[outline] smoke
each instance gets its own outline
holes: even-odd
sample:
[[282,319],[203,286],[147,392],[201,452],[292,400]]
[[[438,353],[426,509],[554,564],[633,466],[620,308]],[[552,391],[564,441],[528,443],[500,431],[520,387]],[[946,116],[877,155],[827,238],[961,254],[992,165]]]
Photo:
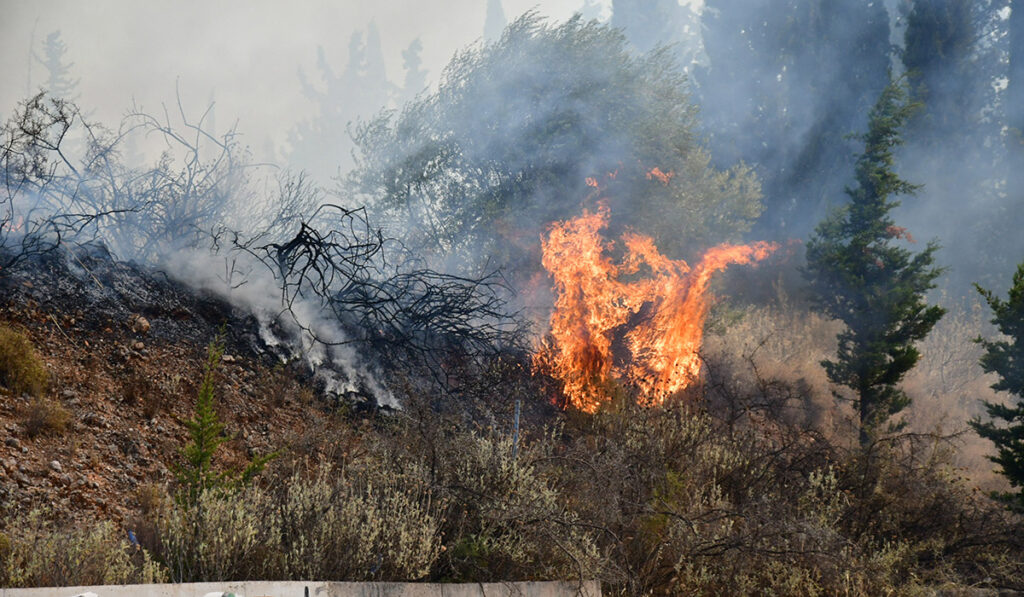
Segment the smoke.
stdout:
[[[710,246],[742,236],[759,213],[758,184],[745,167],[718,169],[709,166],[709,157],[697,141],[695,112],[679,62],[664,48],[640,56],[631,49],[623,35],[605,25],[576,18],[563,23],[549,22],[531,12],[511,24],[496,43],[469,47],[451,60],[436,91],[406,105],[400,112],[387,112],[356,130],[358,165],[342,190],[354,204],[366,204],[400,237],[429,260],[470,273],[500,267],[520,280],[540,271],[539,238],[550,223],[577,216],[594,201],[587,178],[600,179],[613,217],[613,234],[628,226],[651,235],[669,256],[693,258]],[[646,175],[654,168],[677,175],[668,186]]]
[[171,276],[199,290],[207,291],[254,316],[258,323],[260,338],[284,361],[298,360],[305,363],[321,383],[326,394],[338,398],[371,395],[379,405],[397,408],[399,404],[390,389],[379,381],[380,372],[358,354],[356,339],[350,336],[317,300],[303,297],[284,306],[281,293],[281,284],[254,256],[243,252],[231,252],[225,255],[199,248],[174,252],[162,265]]
[[708,0],[702,14],[704,44],[708,61],[695,71],[696,94],[701,104],[701,122],[717,164],[742,160],[754,166],[763,183],[765,211],[755,228],[758,237],[805,238],[830,209],[846,202],[844,189],[852,183],[854,155],[861,150],[857,141],[847,136],[864,132],[868,110],[888,80],[887,70],[904,79],[921,109],[905,130],[895,169],[903,178],[922,187],[916,196],[905,197],[895,220],[922,241],[936,239],[943,247],[937,260],[949,269],[940,284],[946,300],[958,301],[973,294],[973,281],[1004,290],[1024,248],[1016,227],[1019,197],[1014,184],[1013,126],[1005,112],[1011,60],[1009,43],[1010,12],[1005,1],[884,2],[789,0],[783,3],[754,0]]

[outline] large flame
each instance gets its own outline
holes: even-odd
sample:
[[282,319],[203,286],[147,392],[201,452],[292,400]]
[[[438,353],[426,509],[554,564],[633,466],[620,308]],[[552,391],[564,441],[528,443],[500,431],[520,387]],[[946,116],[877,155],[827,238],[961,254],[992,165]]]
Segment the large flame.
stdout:
[[621,238],[626,253],[619,264],[609,254],[614,244],[603,239],[600,232],[608,225],[608,209],[603,206],[593,213],[585,211],[580,217],[553,225],[547,238],[542,240],[543,265],[553,277],[556,302],[550,321],[550,334],[534,357],[534,366],[561,381],[568,404],[584,412],[595,412],[608,397],[609,382],[617,380],[635,387],[643,404],[658,404],[698,380],[701,367],[699,356],[704,324],[710,303],[707,291],[712,274],[732,264],[747,264],[764,258],[776,249],[776,244],[720,245],[709,250],[693,269],[683,260],[670,260],[658,252],[651,237],[630,233]]

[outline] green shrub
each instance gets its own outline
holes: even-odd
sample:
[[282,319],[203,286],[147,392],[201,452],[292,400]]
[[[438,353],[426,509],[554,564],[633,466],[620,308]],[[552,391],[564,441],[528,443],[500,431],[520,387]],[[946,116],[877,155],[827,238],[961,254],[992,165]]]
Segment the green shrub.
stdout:
[[47,374],[42,362],[36,354],[30,341],[25,335],[5,325],[0,325],[0,382],[15,394],[27,393],[37,396],[45,391],[47,384]]

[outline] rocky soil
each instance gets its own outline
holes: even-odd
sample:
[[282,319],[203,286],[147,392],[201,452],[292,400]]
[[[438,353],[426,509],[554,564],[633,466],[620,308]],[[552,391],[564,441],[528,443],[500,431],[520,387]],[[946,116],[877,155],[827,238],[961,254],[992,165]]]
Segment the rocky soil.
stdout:
[[[218,466],[239,466],[252,456],[284,447],[291,458],[306,450],[329,449],[333,415],[309,386],[306,374],[285,366],[260,341],[255,320],[219,300],[199,294],[159,274],[149,273],[135,266],[114,262],[102,252],[92,251],[63,257],[51,255],[0,275],[0,322],[26,332],[49,372],[50,384],[45,396],[14,395],[0,385],[0,515],[37,508],[52,508],[51,515],[74,520],[104,518],[126,526],[147,496],[172,484],[180,450],[188,441],[184,421],[190,418],[209,343],[223,326],[226,337],[226,352],[218,376],[218,412],[231,439],[218,456]],[[50,414],[58,424],[33,425]]]

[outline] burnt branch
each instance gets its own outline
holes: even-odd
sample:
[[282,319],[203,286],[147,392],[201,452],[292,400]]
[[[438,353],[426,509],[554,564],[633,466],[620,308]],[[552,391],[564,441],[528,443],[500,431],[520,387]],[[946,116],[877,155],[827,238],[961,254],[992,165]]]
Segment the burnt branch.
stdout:
[[[448,275],[425,267],[398,243],[371,226],[364,208],[350,209],[326,203],[300,223],[292,236],[279,242],[264,242],[262,237],[247,241],[234,234],[233,245],[253,255],[273,273],[280,287],[282,307],[301,328],[326,345],[360,344],[389,367],[428,366],[431,372],[441,377],[459,361],[523,348],[523,336],[507,303],[512,291],[497,272],[477,278]],[[343,338],[325,336],[296,316],[296,307],[311,300],[346,332]]]

